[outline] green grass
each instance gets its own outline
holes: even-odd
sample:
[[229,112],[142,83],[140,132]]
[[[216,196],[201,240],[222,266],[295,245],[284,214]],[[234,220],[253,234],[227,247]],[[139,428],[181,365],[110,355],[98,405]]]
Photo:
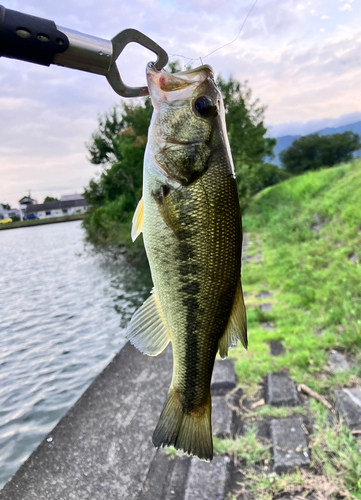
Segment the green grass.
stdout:
[[318,403],[312,402],[313,414],[316,421],[314,425],[314,435],[312,439],[312,466],[321,471],[328,480],[334,480],[338,477],[342,477],[345,487],[354,493],[361,494],[361,454],[359,450],[361,447],[361,443],[356,441],[350,430],[341,421],[332,426],[329,421],[328,415],[324,407]]
[[[263,250],[263,264],[248,262],[243,269],[242,278],[246,299],[249,335],[249,350],[246,354],[240,346],[230,351],[230,356],[236,358],[236,369],[242,389],[254,394],[260,381],[271,371],[287,370],[297,383],[304,383],[320,393],[327,393],[334,387],[347,384],[351,379],[361,375],[361,264],[361,160],[345,165],[296,177],[265,190],[255,197],[243,219],[244,231],[250,233],[252,253]],[[336,349],[355,359],[351,372],[339,375],[330,374],[327,370],[327,357],[330,349]],[[262,301],[273,303],[274,311],[269,315],[256,308],[261,302],[256,295],[265,288],[273,293],[273,299]],[[284,356],[270,357],[268,343],[271,339],[283,341],[286,351]],[[264,331],[261,325],[266,320],[278,325],[275,331]],[[315,222],[315,217],[325,222],[319,234],[311,230]],[[358,260],[354,263],[348,259],[353,254]],[[319,337],[315,333],[316,328],[324,332]],[[261,241],[256,250],[256,241]]]
[[221,455],[228,454],[232,456],[236,456],[246,464],[249,465],[253,465],[259,463],[268,463],[270,460],[270,443],[262,443],[257,437],[257,428],[253,426],[247,426],[244,436],[240,436],[235,439],[221,439],[214,437],[213,440],[214,452]]
[[185,455],[182,451],[178,450],[172,446],[169,446],[161,450],[170,457],[174,458],[178,456],[181,457],[182,457]]
[[290,473],[278,475],[272,472],[272,466],[270,462],[269,447],[258,440],[254,429],[250,428],[244,437],[233,440],[215,440],[215,450],[222,454],[227,453],[232,456],[236,455],[242,460],[241,469],[245,479],[240,485],[240,490],[232,495],[234,499],[242,498],[241,494],[247,492],[247,498],[261,500],[272,500],[282,495],[293,495],[303,499],[317,490],[320,499],[327,500],[333,500],[337,498],[361,498],[361,472],[360,447],[361,443],[356,441],[347,427],[340,420],[331,425],[326,409],[319,403],[312,401],[310,412],[315,421],[313,434],[309,437],[312,460],[310,469],[297,470]]
[[268,418],[290,418],[299,415],[306,414],[307,410],[301,406],[289,407],[275,407],[267,405],[259,406],[255,411],[251,411],[242,415],[243,420],[258,420]]

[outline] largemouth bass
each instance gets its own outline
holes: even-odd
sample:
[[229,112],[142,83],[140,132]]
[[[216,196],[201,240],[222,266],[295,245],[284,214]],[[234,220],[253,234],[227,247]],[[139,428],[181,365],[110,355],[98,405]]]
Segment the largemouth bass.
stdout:
[[138,206],[133,219],[132,237],[133,241],[142,231],[154,285],[152,294],[134,315],[128,327],[127,336],[133,345],[146,354],[155,356],[162,352],[171,340],[173,349],[173,376],[167,399],[153,435],[153,442],[156,447],[172,445],[178,449],[206,460],[211,460],[213,456],[210,383],[217,350],[223,358],[227,356],[228,348],[239,340],[247,347],[246,317],[241,284],[241,254],[242,238],[241,219],[235,175],[225,124],[225,112],[221,94],[215,83],[212,70],[208,65],[173,75],[148,64],[147,80],[154,111],[149,131],[144,163],[143,197]]

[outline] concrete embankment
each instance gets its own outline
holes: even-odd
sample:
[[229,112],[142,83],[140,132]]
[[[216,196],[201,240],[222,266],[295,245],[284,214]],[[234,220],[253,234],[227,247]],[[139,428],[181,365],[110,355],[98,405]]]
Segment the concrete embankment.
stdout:
[[[229,489],[231,462],[227,456],[216,457],[209,463],[185,456],[171,456],[162,449],[157,451],[152,444],[151,437],[158,420],[170,384],[172,372],[172,352],[170,346],[158,357],[143,356],[128,343],[96,379],[83,395],[0,492],[0,500],[174,500],[225,500]],[[234,388],[236,383],[233,363],[229,360],[216,363],[212,380],[213,410],[212,418],[214,435],[228,437],[234,434],[235,428],[232,410],[226,403],[225,394]]]
[[64,222],[67,222],[84,219],[84,214],[78,214],[74,215],[71,215],[58,217],[54,217],[46,219],[38,219],[22,221],[13,222],[13,223],[0,224],[0,230],[14,229],[19,228],[30,227],[42,225],[52,224]]
[[83,395],[0,492],[0,500],[95,500],[116,500],[135,498],[141,498],[142,489],[147,477],[150,466],[156,454],[151,438],[164,402],[170,384],[172,371],[172,359],[170,347],[158,357],[150,358],[137,351],[128,343],[96,379]]

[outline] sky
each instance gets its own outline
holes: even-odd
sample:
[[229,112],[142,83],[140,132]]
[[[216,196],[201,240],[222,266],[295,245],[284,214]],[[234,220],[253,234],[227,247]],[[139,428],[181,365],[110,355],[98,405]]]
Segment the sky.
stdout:
[[[251,12],[238,40],[207,57],[210,52],[234,39],[255,0],[140,0],[124,1],[64,0],[57,2],[42,0],[4,0],[4,7],[52,20],[58,25],[109,40],[124,28],[136,28],[152,38],[168,52],[171,61],[178,59],[183,66],[193,59],[193,67],[202,61],[212,66],[215,72],[226,78],[231,75],[241,82],[248,81],[253,97],[266,107],[265,122],[272,136],[310,133],[327,126],[339,126],[361,120],[361,0],[259,0]],[[97,128],[97,117],[110,110],[114,104],[122,105],[126,100],[116,95],[105,77],[56,66],[45,67],[2,57],[0,61],[0,202],[17,206],[20,198],[29,192],[40,203],[46,197],[80,192],[100,170],[87,159],[86,143]],[[145,85],[145,65],[154,55],[137,45],[128,46],[118,60],[118,67],[124,81],[131,86]]]

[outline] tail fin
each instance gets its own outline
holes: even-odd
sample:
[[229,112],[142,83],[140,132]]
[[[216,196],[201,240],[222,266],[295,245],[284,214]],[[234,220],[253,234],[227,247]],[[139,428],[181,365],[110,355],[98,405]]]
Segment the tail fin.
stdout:
[[209,394],[209,401],[202,407],[187,413],[184,411],[177,392],[171,388],[164,406],[158,423],[153,435],[153,443],[157,448],[165,446],[172,446],[189,454],[204,460],[212,460],[213,456],[213,447],[211,423],[211,398]]

